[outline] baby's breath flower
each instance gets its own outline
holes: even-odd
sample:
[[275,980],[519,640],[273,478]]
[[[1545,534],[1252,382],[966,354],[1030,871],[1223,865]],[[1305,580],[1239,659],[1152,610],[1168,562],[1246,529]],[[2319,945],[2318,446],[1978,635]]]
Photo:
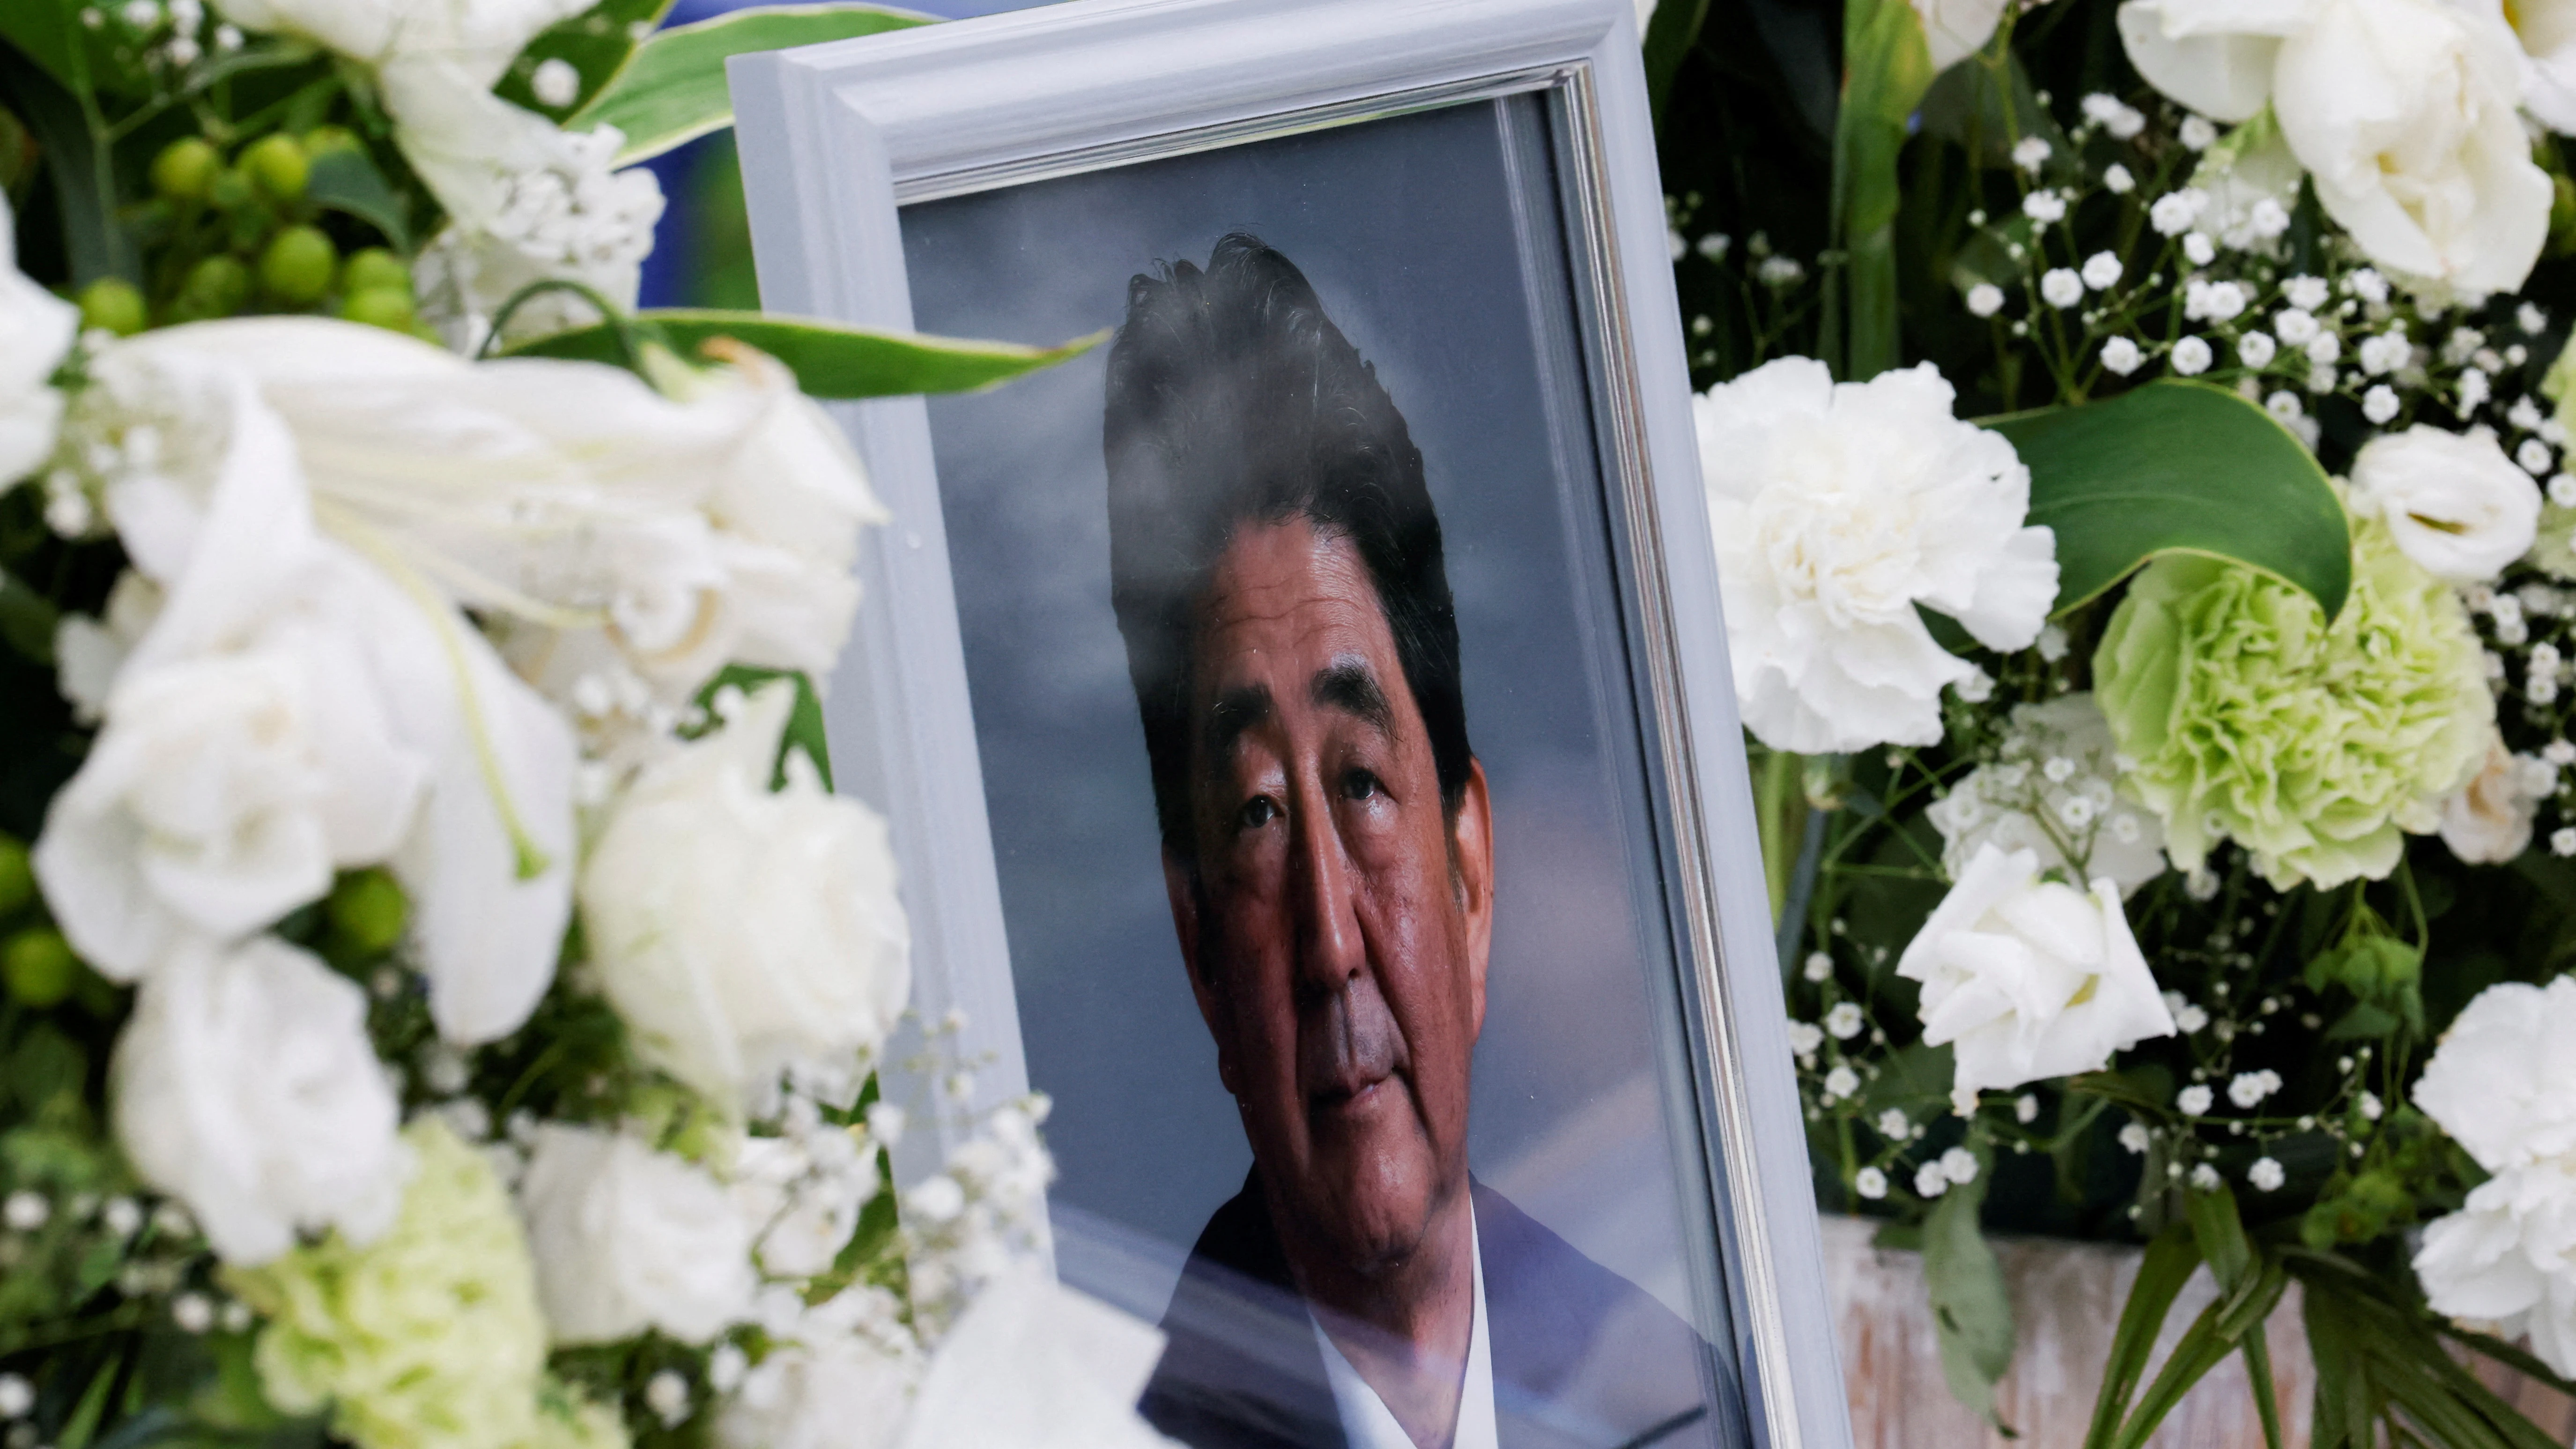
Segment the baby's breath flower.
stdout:
[[2066,212],[2066,204],[2063,198],[2054,191],[2033,191],[2023,199],[2023,212],[2031,219],[2042,224],[2052,224],[2062,220]]
[[2281,1163],[2269,1156],[2264,1156],[2251,1165],[2248,1171],[2248,1182],[2259,1191],[2270,1192],[2278,1190],[2286,1182],[2286,1173]]
[[2001,309],[2006,299],[2001,288],[1990,282],[1979,282],[1970,287],[1966,295],[1965,304],[1972,315],[1982,318],[1992,316]]
[[2144,362],[2144,354],[2136,340],[2126,336],[2115,336],[2105,340],[2100,349],[2099,356],[2102,366],[2115,375],[2126,376],[2134,372]]
[[2177,1094],[2176,1103],[2178,1110],[2188,1116],[2205,1116],[2213,1105],[2214,1095],[2211,1089],[2205,1085],[2196,1084],[2184,1088]]
[[2384,383],[2374,386],[2365,393],[2362,402],[2362,410],[2366,419],[2375,425],[2383,425],[2395,418],[2400,410],[2399,399],[2393,389]]
[[2196,152],[2205,150],[2217,140],[2216,126],[2207,118],[2197,114],[2186,116],[2178,129],[2178,139],[2188,149]]
[[1928,1199],[1937,1198],[1945,1193],[1951,1184],[1937,1161],[1922,1163],[1917,1169],[1913,1184],[1916,1195]]
[[2060,267],[2052,269],[2043,275],[2039,286],[2042,299],[2051,305],[2061,309],[2069,308],[2082,301],[2084,294],[2084,284],[2074,270]]
[[2114,163],[2105,170],[2102,178],[2105,189],[2116,195],[2125,195],[2134,190],[2136,183],[2134,176],[2124,164]]
[[2237,341],[2238,356],[2246,366],[2258,369],[2267,367],[2276,356],[2276,345],[2271,335],[2258,330],[2245,333]]
[[2173,346],[2170,359],[2172,370],[2179,376],[2195,376],[2207,371],[2214,358],[2209,344],[2203,338],[2192,336],[2183,338]]
[[2086,260],[2081,270],[2081,278],[2085,286],[2097,291],[2109,289],[2120,280],[2123,270],[2122,262],[2116,253],[2106,250],[2098,252]]
[[2028,136],[2016,143],[2012,149],[2011,156],[2015,164],[2024,170],[2036,174],[2046,162],[2052,150],[2048,141],[2038,136]]
[[1888,1192],[1889,1184],[1883,1171],[1876,1167],[1864,1167],[1855,1174],[1854,1188],[1858,1195],[1867,1200],[1882,1200]]

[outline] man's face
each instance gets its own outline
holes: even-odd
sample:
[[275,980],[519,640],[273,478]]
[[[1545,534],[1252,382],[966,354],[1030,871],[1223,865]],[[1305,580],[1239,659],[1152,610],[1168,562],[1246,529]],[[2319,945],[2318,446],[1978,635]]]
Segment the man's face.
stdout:
[[1185,863],[1166,857],[1167,885],[1195,991],[1283,1230],[1364,1275],[1399,1266],[1421,1241],[1435,1211],[1464,1187],[1470,1056],[1481,1026],[1491,918],[1491,830],[1481,766],[1474,770],[1454,822],[1443,811],[1432,748],[1368,571],[1348,543],[1301,520],[1247,527],[1220,558],[1198,612],[1191,721],[1197,888]]

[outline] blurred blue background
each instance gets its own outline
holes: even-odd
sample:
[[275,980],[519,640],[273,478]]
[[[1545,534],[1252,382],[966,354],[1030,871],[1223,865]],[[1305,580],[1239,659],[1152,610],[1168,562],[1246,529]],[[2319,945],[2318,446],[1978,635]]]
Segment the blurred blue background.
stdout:
[[[646,163],[657,176],[668,203],[643,273],[639,302],[645,307],[696,306],[752,308],[758,305],[747,228],[740,196],[739,171],[729,130],[707,137]],[[900,8],[956,19],[1027,7],[1038,0],[913,0]],[[678,0],[666,17],[665,28],[699,22],[748,6],[759,0]]]

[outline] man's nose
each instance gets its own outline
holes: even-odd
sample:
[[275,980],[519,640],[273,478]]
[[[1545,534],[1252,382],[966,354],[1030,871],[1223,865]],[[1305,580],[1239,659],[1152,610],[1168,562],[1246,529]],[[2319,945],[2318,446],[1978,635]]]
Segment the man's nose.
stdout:
[[1297,876],[1292,892],[1297,919],[1298,969],[1301,987],[1324,995],[1337,994],[1365,967],[1365,944],[1356,913],[1353,874],[1330,804],[1328,792],[1316,784],[1301,792],[1307,796],[1294,813],[1295,831],[1291,865]]

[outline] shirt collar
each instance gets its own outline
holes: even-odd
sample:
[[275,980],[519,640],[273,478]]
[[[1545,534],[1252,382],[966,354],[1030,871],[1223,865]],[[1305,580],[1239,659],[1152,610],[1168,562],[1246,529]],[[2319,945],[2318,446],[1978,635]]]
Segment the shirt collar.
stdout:
[[[1350,1449],[1418,1449],[1373,1388],[1365,1381],[1308,1310],[1310,1323],[1322,1354],[1327,1380]],[[1471,1210],[1471,1258],[1473,1273],[1473,1316],[1470,1343],[1452,1449],[1498,1449],[1490,1338],[1481,1250]]]

